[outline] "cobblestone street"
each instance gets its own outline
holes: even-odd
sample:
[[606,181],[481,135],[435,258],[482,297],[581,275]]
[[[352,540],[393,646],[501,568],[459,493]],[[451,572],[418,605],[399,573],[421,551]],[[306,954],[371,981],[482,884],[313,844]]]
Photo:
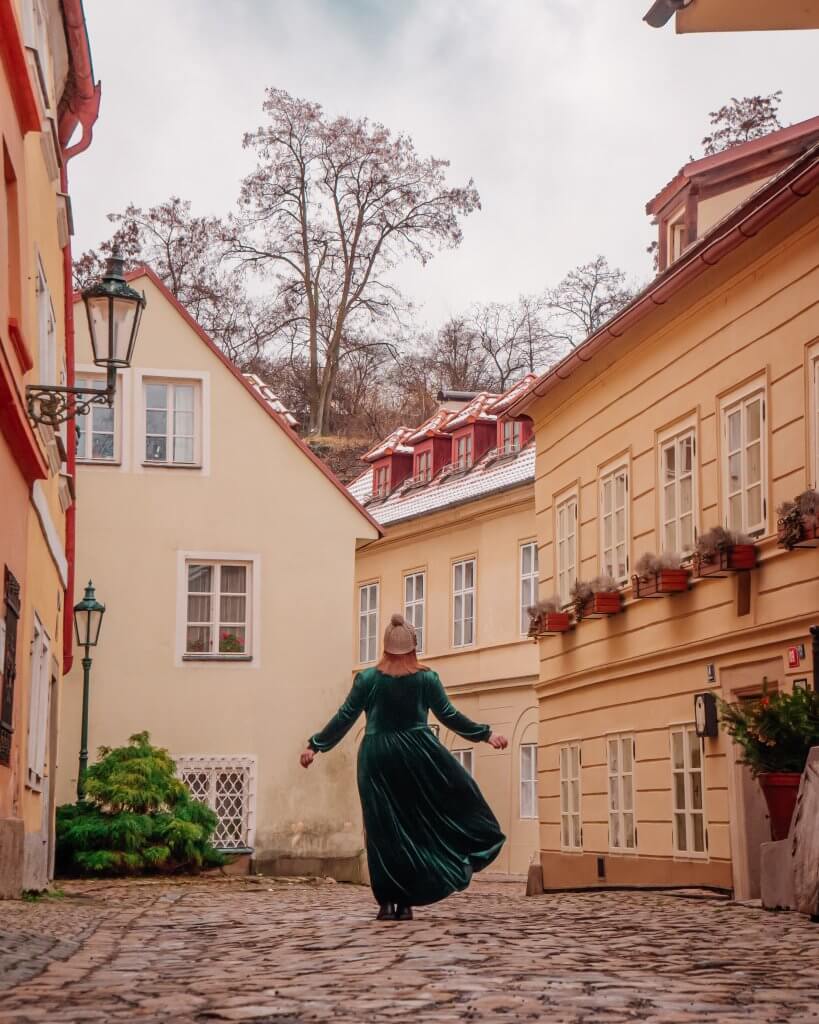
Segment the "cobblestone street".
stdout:
[[251,1021],[260,1024],[302,1024],[319,1021],[481,1021],[622,1022],[752,1021],[797,1024],[819,1021],[819,927],[794,914],[770,914],[718,900],[643,893],[571,894],[525,899],[518,884],[478,883],[467,893],[418,912],[414,923],[376,923],[368,889],[320,882],[227,879],[190,882],[75,883],[64,886],[64,898],[25,903],[0,903],[0,1022],[190,1022]]

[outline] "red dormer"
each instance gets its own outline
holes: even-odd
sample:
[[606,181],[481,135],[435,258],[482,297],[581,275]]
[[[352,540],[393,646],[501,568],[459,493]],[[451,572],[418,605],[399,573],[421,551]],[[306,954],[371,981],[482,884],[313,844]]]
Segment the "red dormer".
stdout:
[[496,446],[500,454],[513,454],[521,450],[533,437],[533,423],[528,416],[519,417],[505,416],[504,412],[512,406],[530,387],[537,378],[537,374],[528,374],[501,396],[491,407],[491,411],[497,418],[497,431]]
[[498,401],[500,396],[481,392],[462,409],[454,413],[446,425],[445,432],[451,437],[451,460],[454,466],[467,470],[476,463],[489,451],[496,446],[497,432],[497,417],[490,411],[493,404]]
[[451,461],[452,442],[450,436],[444,432],[444,428],[453,415],[450,411],[440,409],[407,439],[407,443],[413,447],[414,453],[413,476],[418,483],[427,483],[434,479],[443,467]]
[[370,463],[373,469],[373,479],[372,492],[374,496],[386,497],[393,492],[413,474],[414,449],[406,443],[413,431],[405,427],[400,427],[363,456],[363,461]]

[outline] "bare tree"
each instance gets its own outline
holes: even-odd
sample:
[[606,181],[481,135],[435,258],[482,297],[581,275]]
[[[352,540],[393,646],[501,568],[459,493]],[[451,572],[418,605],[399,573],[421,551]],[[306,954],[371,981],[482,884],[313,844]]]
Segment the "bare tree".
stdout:
[[486,303],[473,306],[468,314],[467,324],[476,334],[492,378],[492,387],[503,392],[516,380],[526,374],[544,369],[557,357],[564,345],[551,331],[548,324],[548,310],[541,296],[522,296],[514,303]]
[[269,305],[254,300],[249,296],[240,274],[223,262],[225,225],[217,218],[196,216],[191,212],[191,202],[172,195],[168,200],[146,210],[130,203],[122,213],[110,214],[108,218],[116,227],[112,237],[78,257],[74,263],[74,285],[78,290],[102,276],[108,256],[116,246],[120,249],[129,267],[143,262],[149,265],[174,296],[234,360],[246,360],[259,353],[275,333],[285,327]]
[[275,298],[286,320],[294,325],[296,342],[307,353],[308,375],[309,433],[319,434],[326,429],[346,334],[399,313],[402,299],[383,275],[408,256],[425,263],[439,246],[457,247],[462,237],[458,218],[479,208],[479,197],[471,180],[463,187],[449,187],[444,179],[448,161],[419,157],[410,138],[364,119],[327,118],[320,105],[290,96],[285,90],[268,89],[264,106],[269,122],[244,138],[245,146],[257,151],[257,168],[244,179],[230,238],[232,254],[245,264],[261,271],[274,286]]
[[782,126],[779,120],[778,110],[782,97],[782,89],[770,94],[739,98],[732,97],[730,101],[718,110],[710,112],[709,116],[712,132],[702,139],[703,152],[705,156],[712,155],[738,145],[766,135]]
[[605,256],[599,255],[591,261],[572,269],[557,286],[546,291],[544,300],[552,315],[551,329],[555,338],[560,339],[574,347],[621,309],[633,298],[634,291],[627,286],[624,271],[610,267]]

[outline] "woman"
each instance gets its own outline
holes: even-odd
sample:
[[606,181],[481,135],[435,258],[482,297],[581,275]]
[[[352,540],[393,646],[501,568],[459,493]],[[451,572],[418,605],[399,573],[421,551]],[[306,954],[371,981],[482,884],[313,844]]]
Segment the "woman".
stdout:
[[329,751],[344,737],[364,710],[367,722],[358,758],[358,785],[363,811],[371,886],[380,907],[377,920],[412,920],[412,907],[436,902],[467,887],[473,873],[486,867],[497,857],[506,839],[471,776],[441,744],[427,724],[429,710],[445,726],[467,740],[487,742],[498,751],[507,748],[507,739],[492,734],[489,726],[474,723],[451,705],[436,673],[417,663],[417,640],[414,627],[396,613],[385,631],[383,656],[377,667],[358,673],[346,701],[322,731],[311,738],[299,761],[307,769],[317,753]]

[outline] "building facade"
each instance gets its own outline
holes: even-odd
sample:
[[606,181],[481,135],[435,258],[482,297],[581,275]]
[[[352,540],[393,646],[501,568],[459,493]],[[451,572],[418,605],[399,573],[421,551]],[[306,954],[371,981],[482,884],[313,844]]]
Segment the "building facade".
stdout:
[[[106,609],[99,645],[93,650],[89,726],[90,749],[119,745],[144,729],[175,757],[181,778],[218,814],[217,846],[247,855],[261,871],[329,874],[352,881],[363,876],[363,840],[350,751],[320,761],[308,775],[297,762],[308,738],[334,711],[349,688],[349,626],[356,545],[376,539],[379,528],[300,440],[280,405],[256,382],[240,375],[149,269],[129,274],[131,286],[144,291],[147,299],[132,367],[119,375],[115,408],[96,408],[78,445],[77,600],[89,577]],[[66,680],[60,738],[60,803],[74,800],[80,742],[82,674],[77,664]],[[77,325],[77,378],[96,381],[86,326]]]
[[504,396],[479,394],[467,399],[445,401],[433,417],[418,428],[400,428],[364,456],[369,468],[349,488],[385,530],[383,539],[359,551],[356,560],[356,609],[353,621],[353,660],[358,671],[380,659],[382,630],[393,612],[400,612],[417,627],[420,660],[438,672],[453,702],[466,714],[510,738],[507,752],[494,751],[486,744],[471,744],[440,726],[440,739],[476,778],[509,840],[492,870],[508,874],[525,874],[537,848],[536,768],[537,758],[537,713],[533,685],[537,677],[537,648],[527,636],[529,618],[526,610],[536,596],[538,565],[534,503],[534,450],[529,419],[508,416],[506,409],[534,378],[528,378]]
[[783,0],[775,4],[767,0],[655,0],[644,19],[653,27],[663,27],[674,17],[676,33],[702,33],[748,31],[805,30],[819,28],[819,0]]
[[0,129],[3,169],[0,185],[0,529],[0,570],[3,588],[0,621],[0,895],[11,896],[46,885],[51,869],[58,710],[63,673],[71,658],[70,588],[73,485],[72,424],[57,430],[33,423],[27,413],[26,386],[37,384],[71,384],[72,363],[70,223],[67,175],[68,160],[88,146],[99,103],[99,88],[95,86],[80,0],[0,0]]
[[[619,885],[708,885],[748,898],[759,893],[759,843],[770,837],[763,799],[727,735],[696,728],[695,698],[699,693],[732,701],[758,696],[767,688],[811,685],[809,627],[819,621],[819,583],[813,550],[786,550],[777,543],[777,507],[819,481],[819,152],[816,119],[720,155],[707,167],[688,165],[649,206],[670,241],[663,271],[631,303],[539,381],[513,409],[535,420],[537,455],[535,491],[542,594],[554,592],[559,548],[571,548],[572,580],[588,581],[602,572],[614,576],[624,604],[617,614],[580,620],[566,633],[543,636],[540,643],[539,803],[541,860],[546,887]],[[715,525],[744,534],[756,545],[757,566],[749,571],[706,575],[691,557],[699,539]],[[638,561],[644,553],[683,558],[684,591],[663,597],[639,579]],[[677,246],[668,218],[677,204],[688,215]],[[700,174],[694,199],[679,195]],[[792,148],[783,167],[778,160],[783,145]]]

